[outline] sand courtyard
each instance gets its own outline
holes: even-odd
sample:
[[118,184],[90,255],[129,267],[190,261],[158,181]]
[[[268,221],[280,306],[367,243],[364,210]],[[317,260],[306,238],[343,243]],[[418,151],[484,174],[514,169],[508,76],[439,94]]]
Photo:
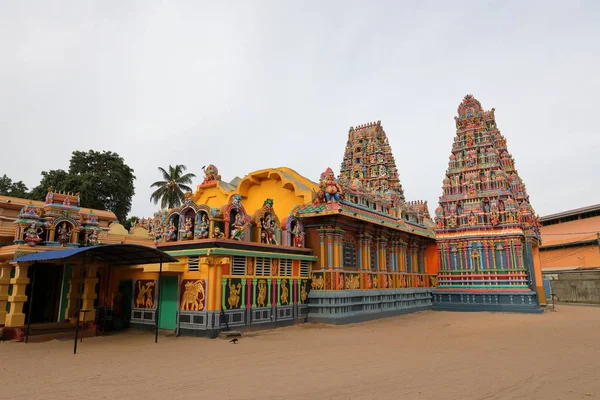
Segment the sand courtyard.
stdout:
[[13,399],[257,399],[579,399],[600,398],[600,307],[558,305],[555,311],[537,315],[479,313],[425,312],[346,326],[331,326],[307,324],[246,334],[236,345],[222,339],[161,336],[155,345],[151,333],[133,331],[104,337],[86,338],[79,347],[77,356],[72,354],[72,341],[55,341],[40,343],[0,343],[0,398]]

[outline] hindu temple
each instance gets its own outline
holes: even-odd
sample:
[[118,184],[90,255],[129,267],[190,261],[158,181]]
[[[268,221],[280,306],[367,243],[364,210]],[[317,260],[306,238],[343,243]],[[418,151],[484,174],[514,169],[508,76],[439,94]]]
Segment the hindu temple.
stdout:
[[431,219],[426,201],[406,199],[388,136],[380,121],[350,127],[338,175],[326,165],[316,182],[287,167],[261,169],[225,182],[214,164],[204,168],[204,180],[175,208],[159,210],[151,217],[141,219],[127,232],[109,211],[81,209],[77,193],[59,193],[50,188],[45,202],[0,198],[0,234],[13,242],[0,248],[0,324],[15,329],[22,327],[29,310],[32,277],[30,263],[19,262],[20,257],[30,253],[98,246],[109,243],[134,243],[169,256],[170,262],[129,264],[114,268],[98,259],[86,266],[47,262],[34,268],[47,279],[35,290],[53,294],[45,307],[36,302],[34,322],[71,324],[78,311],[76,294],[79,290],[86,310],[80,321],[101,326],[110,330],[126,327],[173,331],[179,334],[214,337],[221,329],[256,329],[304,322],[349,323],[431,309],[462,311],[490,310],[495,311],[539,312],[544,302],[539,253],[539,223],[505,140],[496,125],[494,110],[484,112],[478,100],[468,94],[457,109],[456,132],[435,218]]
[[517,172],[513,158],[508,151],[506,140],[497,127],[493,109],[484,111],[479,101],[467,94],[458,108],[458,117],[455,117],[456,132],[443,185],[443,193],[435,212],[436,232],[439,260],[438,288],[434,296],[436,308],[455,310],[504,310],[539,311],[544,301],[539,252],[540,236],[538,219],[529,201],[525,186]]

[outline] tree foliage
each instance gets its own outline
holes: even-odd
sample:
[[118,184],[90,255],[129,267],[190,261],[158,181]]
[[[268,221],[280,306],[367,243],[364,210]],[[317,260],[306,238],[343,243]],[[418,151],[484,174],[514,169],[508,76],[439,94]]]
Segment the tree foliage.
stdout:
[[113,211],[120,222],[125,222],[131,207],[132,198],[135,193],[134,184],[135,177],[132,170],[118,154],[108,151],[99,152],[91,150],[87,152],[74,151],[71,158],[68,172],[60,170],[43,171],[41,183],[31,191],[30,197],[37,200],[44,200],[49,187],[53,187],[55,191],[80,192],[81,207]]
[[15,182],[5,174],[0,178],[0,195],[15,197],[24,198],[28,198],[28,189],[25,184],[21,181]]
[[187,185],[192,183],[192,179],[195,178],[195,174],[189,173],[182,175],[185,170],[187,169],[185,165],[177,165],[174,167],[170,165],[168,173],[163,167],[157,167],[162,176],[163,180],[155,182],[150,186],[158,188],[152,194],[150,200],[157,204],[160,200],[161,208],[172,208],[181,205],[185,199],[185,195],[184,192],[190,192],[193,190]]

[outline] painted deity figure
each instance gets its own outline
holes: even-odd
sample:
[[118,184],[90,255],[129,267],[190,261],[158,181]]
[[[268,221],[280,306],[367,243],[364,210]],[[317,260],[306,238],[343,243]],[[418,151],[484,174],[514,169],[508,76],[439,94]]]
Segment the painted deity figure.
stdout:
[[225,236],[224,234],[218,226],[214,228],[214,230],[213,237],[217,239],[221,239],[225,238]]
[[303,234],[300,230],[299,224],[297,223],[296,223],[293,228],[291,234],[292,232],[294,247],[303,247]]
[[209,234],[209,226],[210,226],[207,215],[204,213],[200,213],[202,214],[201,221],[199,225],[199,231],[198,238],[202,239],[207,238],[208,238]]
[[66,223],[64,222],[63,222],[58,230],[58,232],[59,242],[63,245],[69,243],[71,236],[71,229],[68,228]]
[[191,217],[187,216],[185,220],[185,221],[182,234],[182,239],[192,239],[193,237],[193,222]]
[[97,227],[93,227],[88,236],[87,243],[90,246],[100,245],[99,236],[99,230]]
[[25,236],[24,241],[30,246],[34,246],[41,241],[41,239],[38,235],[42,232],[41,228],[36,226],[35,222],[32,222],[31,224],[25,232]]
[[165,234],[165,238],[167,242],[172,241],[176,241],[177,237],[177,229],[173,221],[173,219],[172,218],[169,222],[169,226],[168,230]]
[[339,201],[342,196],[342,191],[340,185],[336,182],[333,170],[329,167],[324,174],[324,178],[321,183],[321,188],[325,193],[325,198],[328,203],[335,202]]
[[275,235],[275,222],[272,217],[270,213],[266,213],[262,219],[262,223],[261,242],[271,244],[278,244]]
[[238,307],[240,300],[241,283],[237,283],[237,285],[233,284],[232,285],[231,279],[229,279],[228,286],[230,290],[230,294],[228,298],[228,302],[229,306],[230,309]]
[[245,231],[245,227],[240,213],[238,211],[235,215],[234,221],[232,225],[233,228],[231,232],[231,239],[236,240],[242,240]]

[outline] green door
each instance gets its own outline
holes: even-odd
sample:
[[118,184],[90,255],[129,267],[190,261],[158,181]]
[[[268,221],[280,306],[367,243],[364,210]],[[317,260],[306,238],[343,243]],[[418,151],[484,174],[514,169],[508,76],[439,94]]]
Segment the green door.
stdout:
[[160,292],[159,329],[176,330],[177,306],[178,278],[175,276],[163,276],[161,280]]

